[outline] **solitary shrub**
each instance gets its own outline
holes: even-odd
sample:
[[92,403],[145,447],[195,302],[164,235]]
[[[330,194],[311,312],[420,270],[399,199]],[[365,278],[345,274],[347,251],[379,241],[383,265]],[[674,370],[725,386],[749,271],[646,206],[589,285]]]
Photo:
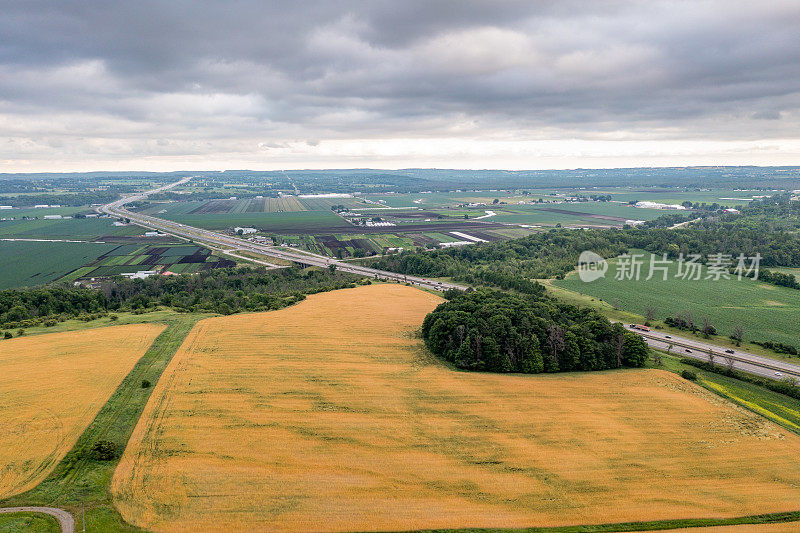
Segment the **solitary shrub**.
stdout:
[[101,440],[94,443],[91,449],[91,455],[93,459],[101,461],[106,461],[114,459],[117,454],[117,446],[113,441]]
[[681,375],[683,378],[689,380],[694,381],[697,379],[697,375],[695,372],[688,370],[682,370]]
[[44,321],[44,326],[47,327],[52,327],[56,326],[57,322],[55,319],[49,319]]
[[111,321],[115,321],[119,319],[118,315],[114,314],[111,314],[109,317],[109,318]]
[[4,334],[4,339],[8,339],[12,338],[13,335],[12,334],[10,331],[5,331]]
[[151,382],[149,380],[145,379],[146,380],[142,380],[141,384],[141,388],[148,388],[151,386]]

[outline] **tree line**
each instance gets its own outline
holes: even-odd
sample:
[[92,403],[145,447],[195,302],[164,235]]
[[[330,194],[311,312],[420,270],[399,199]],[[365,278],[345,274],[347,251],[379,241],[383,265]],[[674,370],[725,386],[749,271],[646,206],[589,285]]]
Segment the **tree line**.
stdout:
[[50,205],[73,206],[81,206],[93,204],[103,204],[111,202],[119,198],[119,194],[115,192],[101,191],[103,192],[83,192],[79,194],[74,194],[66,193],[62,194],[56,193],[49,193],[25,195],[5,196],[0,195],[0,205],[9,205],[13,207],[28,207],[45,204]]
[[422,327],[422,336],[432,353],[462,369],[477,371],[537,373],[545,372],[584,371],[643,366],[649,352],[645,342],[639,335],[629,332],[619,323],[613,324],[593,309],[575,307],[543,296],[519,295],[486,289],[474,291],[448,291],[449,301],[441,304],[425,318]]
[[113,311],[127,311],[140,312],[163,306],[186,312],[202,311],[226,314],[248,311],[261,311],[279,309],[304,299],[307,294],[351,287],[366,280],[350,274],[325,270],[305,270],[295,267],[277,270],[242,266],[241,267],[216,269],[192,275],[154,276],[144,279],[130,280],[119,277],[104,282],[96,289],[57,284],[30,288],[0,290],[0,326],[7,328],[29,327],[43,323],[47,319],[62,320]]

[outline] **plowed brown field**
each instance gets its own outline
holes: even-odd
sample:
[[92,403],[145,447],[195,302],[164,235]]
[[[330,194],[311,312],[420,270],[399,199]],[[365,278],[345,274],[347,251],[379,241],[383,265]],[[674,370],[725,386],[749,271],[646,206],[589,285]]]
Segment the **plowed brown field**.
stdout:
[[66,454],[114,391],[164,328],[160,325],[138,324],[41,335],[0,341],[0,498],[25,491],[39,483]]
[[671,373],[649,370],[530,376],[455,372],[430,359],[413,333],[440,298],[403,285],[374,285],[311,296],[294,307],[272,312],[207,319],[197,324],[166,370],[141,418],[111,484],[116,504],[128,522],[157,531],[330,531],[549,525],[739,515],[798,509],[800,503],[800,438],[757,416],[738,409]]

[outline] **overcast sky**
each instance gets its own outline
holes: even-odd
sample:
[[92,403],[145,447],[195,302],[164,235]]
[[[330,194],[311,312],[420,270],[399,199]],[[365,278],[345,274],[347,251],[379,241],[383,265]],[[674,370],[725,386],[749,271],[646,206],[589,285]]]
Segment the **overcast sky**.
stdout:
[[279,169],[284,168],[416,167],[521,169],[706,164],[800,164],[800,1],[783,1],[487,1],[333,1],[318,2],[86,1],[55,2],[4,1],[0,13],[0,172],[79,170]]

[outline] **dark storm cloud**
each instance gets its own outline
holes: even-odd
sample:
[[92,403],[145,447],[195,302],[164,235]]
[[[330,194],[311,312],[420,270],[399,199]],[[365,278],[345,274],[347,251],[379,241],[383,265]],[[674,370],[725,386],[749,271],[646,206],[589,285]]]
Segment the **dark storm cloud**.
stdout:
[[507,131],[557,137],[639,131],[648,136],[730,139],[796,138],[800,83],[800,5],[796,2],[714,2],[426,1],[224,2],[46,2],[24,1],[4,3],[0,26],[0,135],[17,138],[48,133],[38,116],[51,116],[52,134],[113,137],[120,141],[161,136],[200,140],[271,138],[358,138],[368,134],[418,136]]

